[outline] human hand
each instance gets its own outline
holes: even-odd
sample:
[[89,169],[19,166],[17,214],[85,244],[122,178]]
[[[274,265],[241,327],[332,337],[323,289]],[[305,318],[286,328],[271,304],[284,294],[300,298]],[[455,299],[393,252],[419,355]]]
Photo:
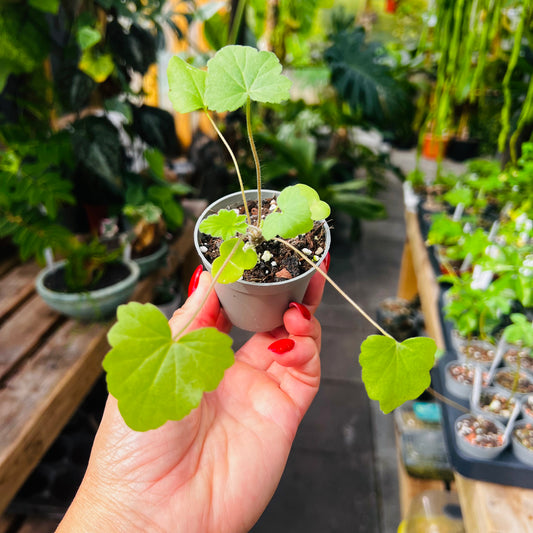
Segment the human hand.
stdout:
[[[86,475],[75,499],[60,525],[58,532],[124,531],[208,533],[245,532],[253,526],[270,500],[280,480],[297,428],[318,389],[320,377],[320,325],[312,315],[321,301],[324,277],[314,274],[302,305],[291,305],[284,315],[284,326],[268,333],[256,333],[236,354],[235,364],[227,370],[218,388],[204,396],[199,406],[181,421],[170,421],[160,428],[143,433],[136,432],[127,427],[119,413],[116,400],[110,396],[94,444]],[[195,278],[197,287],[182,308],[175,313],[170,322],[173,333],[179,330],[205,296],[212,278],[207,272]],[[216,295],[213,291],[190,328],[214,326],[227,333],[231,327],[219,305]]]

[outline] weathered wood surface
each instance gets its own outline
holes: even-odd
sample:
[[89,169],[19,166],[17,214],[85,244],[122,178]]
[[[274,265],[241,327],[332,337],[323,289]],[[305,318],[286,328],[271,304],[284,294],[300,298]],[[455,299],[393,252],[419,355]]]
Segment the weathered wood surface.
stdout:
[[[103,357],[108,350],[107,333],[114,320],[91,324],[69,319],[49,309],[35,292],[34,279],[40,268],[33,263],[19,264],[15,261],[3,260],[0,266],[0,515],[71,417],[102,371],[101,365]],[[188,218],[177,240],[171,243],[166,265],[139,282],[132,297],[134,301],[145,302],[152,300],[154,287],[164,277],[177,276],[182,267],[187,267],[187,262],[194,262],[193,234],[194,222]],[[40,530],[37,522],[23,531],[48,531],[45,526]],[[192,211],[203,210],[205,202],[192,205]],[[5,522],[0,522],[0,533]]]
[[[489,483],[465,478],[455,473],[455,484],[459,495],[465,526],[466,533],[533,533],[533,490]],[[435,340],[440,347],[444,347],[443,335],[438,312],[438,286],[420,230],[416,213],[406,212],[406,222],[407,244],[401,268],[413,269],[409,272],[401,272],[400,277],[399,295],[409,293],[412,289],[412,278],[415,277],[428,334]],[[419,481],[409,476],[400,476],[400,495],[402,502],[402,511],[406,510],[411,497],[420,491]]]

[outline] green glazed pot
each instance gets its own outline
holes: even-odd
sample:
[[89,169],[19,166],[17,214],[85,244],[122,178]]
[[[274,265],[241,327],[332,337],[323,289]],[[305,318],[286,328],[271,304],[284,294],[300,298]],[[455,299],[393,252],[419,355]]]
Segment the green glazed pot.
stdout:
[[113,285],[97,290],[78,293],[64,293],[51,290],[45,286],[44,281],[47,276],[63,268],[65,261],[60,261],[42,270],[36,278],[36,291],[51,308],[70,317],[85,321],[103,320],[112,316],[119,305],[128,301],[134,290],[140,274],[140,267],[134,261],[121,261],[129,270],[129,275],[124,279]]

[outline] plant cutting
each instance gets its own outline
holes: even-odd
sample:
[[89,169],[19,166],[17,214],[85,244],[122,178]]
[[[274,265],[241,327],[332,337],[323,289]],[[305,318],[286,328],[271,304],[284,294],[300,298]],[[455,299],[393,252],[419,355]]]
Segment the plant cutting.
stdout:
[[[239,283],[259,265],[266,263],[272,268],[272,257],[277,248],[293,253],[291,263],[303,265],[325,277],[339,292],[384,335],[370,335],[362,344],[359,360],[363,368],[363,378],[370,398],[379,400],[384,413],[421,394],[430,383],[429,371],[433,366],[436,348],[435,341],[427,338],[410,338],[400,344],[383,330],[326,274],[317,268],[326,251],[299,249],[294,240],[306,235],[313,241],[327,226],[324,220],[329,216],[329,208],[310,187],[298,184],[274,193],[262,191],[261,168],[251,129],[252,101],[276,103],[288,98],[290,81],[281,74],[281,65],[274,54],[247,47],[231,45],[220,49],[203,70],[193,67],[178,57],[171,58],[168,70],[171,101],[178,112],[200,111],[205,113],[230,154],[241,190],[238,194],[240,204],[224,199],[228,209],[216,208],[214,213],[199,222],[198,231],[217,243],[218,255],[210,265],[213,280],[210,291]],[[143,431],[159,427],[168,420],[180,420],[199,404],[204,392],[214,390],[234,360],[231,337],[213,328],[203,328],[184,333],[194,318],[179,332],[172,336],[166,317],[153,305],[133,302],[117,309],[118,320],[108,334],[111,349],[104,361],[109,391],[116,397],[123,418],[132,429]],[[236,158],[210,112],[231,112],[243,106],[246,114],[248,138],[256,169],[257,190],[245,191]],[[285,275],[297,279],[300,275],[285,266],[269,285],[286,282]],[[202,241],[201,254],[209,253],[206,241]]]
[[131,249],[131,258],[139,265],[141,278],[155,269],[159,267],[164,260],[168,252],[168,246],[164,239],[166,231],[166,225],[162,215],[162,210],[157,206],[150,202],[138,206],[132,205],[124,205],[123,212],[132,226],[128,233],[128,238]]

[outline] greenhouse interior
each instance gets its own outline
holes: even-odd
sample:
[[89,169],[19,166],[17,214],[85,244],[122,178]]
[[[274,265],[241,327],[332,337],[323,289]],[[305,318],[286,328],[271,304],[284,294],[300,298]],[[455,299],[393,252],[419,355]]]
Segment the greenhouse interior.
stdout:
[[533,533],[533,0],[3,0],[0,7],[0,533],[136,533]]

